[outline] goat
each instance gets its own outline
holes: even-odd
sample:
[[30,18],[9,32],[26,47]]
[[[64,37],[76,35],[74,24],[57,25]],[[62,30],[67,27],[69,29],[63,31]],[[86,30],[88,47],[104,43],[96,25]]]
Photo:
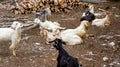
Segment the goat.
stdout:
[[45,21],[48,20],[48,16],[52,15],[51,14],[51,12],[50,8],[46,8],[41,12],[36,12],[35,18],[36,18],[44,17],[45,19],[44,18]]
[[0,42],[9,41],[13,42],[12,43],[9,48],[11,50],[12,50],[13,55],[16,56],[16,47],[20,41],[21,39],[21,31],[22,33],[21,27],[23,27],[23,25],[16,21],[15,20],[11,26],[11,28],[0,28]]
[[64,29],[66,29],[64,27],[60,27],[60,24],[56,22],[49,21],[41,22],[40,19],[36,18],[35,17],[34,23],[36,23],[40,25],[40,29],[43,29],[50,30],[54,33],[59,32],[59,30]]
[[81,19],[79,20],[82,21],[86,20],[90,22],[91,22],[95,19],[95,15],[89,11],[85,11],[83,14]]
[[46,34],[45,38],[46,36],[46,44],[51,44],[48,42],[56,39],[56,38],[60,38],[60,32],[56,34],[52,32],[45,30]]
[[67,29],[61,32],[60,34],[60,38],[64,41],[70,45],[80,44],[83,43],[82,37],[83,38],[89,37],[88,36],[88,34],[86,33],[89,26],[89,22],[87,21],[82,21],[81,23],[77,28],[73,29]]
[[101,19],[97,19],[93,20],[92,25],[94,25],[100,27],[105,27],[105,26],[110,24],[110,14],[112,14],[108,11],[105,12],[106,16],[105,17]]
[[79,65],[77,58],[75,58],[71,56],[67,53],[65,49],[63,49],[62,44],[67,44],[60,39],[56,38],[55,40],[48,42],[51,43],[53,42],[54,44],[53,45],[59,52],[59,54],[57,58],[57,67],[80,67],[82,65]]

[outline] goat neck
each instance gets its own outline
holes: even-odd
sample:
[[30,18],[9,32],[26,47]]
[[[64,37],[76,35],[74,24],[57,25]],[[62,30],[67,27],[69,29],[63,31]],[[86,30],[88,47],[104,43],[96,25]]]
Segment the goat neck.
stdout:
[[106,20],[109,20],[110,19],[109,15],[110,17],[110,14],[106,14],[106,18],[105,16]]
[[41,26],[43,28],[45,22],[42,22],[40,19],[36,18],[38,20],[34,21]]
[[41,27],[44,23],[40,21],[39,23]]
[[21,38],[21,32],[23,31],[16,31],[14,32],[17,34],[16,38],[17,36],[19,41]]
[[16,30],[14,31],[17,35],[17,36],[19,39],[18,40],[22,39],[21,38],[21,34],[22,30],[21,27],[15,27],[17,28],[13,30]]
[[59,54],[65,55],[69,55],[68,54],[65,49],[64,50],[62,46],[59,50]]
[[15,21],[15,23],[14,21],[12,25],[11,26],[11,30],[12,28],[17,35],[18,33],[18,36],[21,36],[22,29],[20,29],[24,26],[20,23]]
[[35,18],[33,22],[37,24],[41,24],[42,23],[40,19],[39,18]]
[[59,42],[56,47],[56,48],[59,52],[59,54],[64,55],[68,55],[68,54],[64,48],[63,50],[62,44],[64,43],[60,42],[62,43]]
[[81,36],[86,33],[86,31],[89,25],[87,24],[90,22],[86,21],[82,21],[80,25],[81,26],[79,26],[75,29],[75,33],[80,36]]
[[108,13],[105,18],[105,25],[109,25],[110,23],[110,15]]

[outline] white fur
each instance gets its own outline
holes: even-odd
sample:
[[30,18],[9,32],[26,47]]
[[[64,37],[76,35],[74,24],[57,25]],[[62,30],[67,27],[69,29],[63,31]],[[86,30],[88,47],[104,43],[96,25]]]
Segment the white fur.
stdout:
[[81,17],[84,17],[85,16],[85,12],[84,11]]
[[46,44],[50,44],[47,42],[52,41],[57,38],[59,38],[59,35],[51,32],[47,31]]
[[65,35],[61,35],[61,39],[67,43],[69,45],[74,45],[83,43],[83,41],[81,37],[75,34],[63,34]]
[[13,22],[12,26],[11,24],[11,28],[0,28],[0,42],[9,41],[13,42],[12,43],[9,48],[9,49],[13,51],[13,55],[16,56],[15,49],[16,49],[16,45],[20,42],[21,38],[21,29],[22,25],[18,22],[14,21],[16,22]]
[[97,19],[93,20],[92,25],[94,25],[100,27],[105,27],[105,25],[109,25],[110,23],[110,22],[109,18],[110,20],[109,15],[108,13],[104,18],[101,19]]
[[43,38],[47,39],[46,40],[46,44],[50,44],[47,42],[52,41],[57,38],[59,38],[59,33],[57,34],[44,29],[43,28],[40,32],[40,34],[42,37]]
[[53,30],[51,31],[55,33],[57,30],[64,29],[66,28],[60,27],[59,23],[50,21],[41,22],[40,19],[37,18],[33,21],[41,26],[39,27],[42,28],[49,30]]
[[87,31],[86,27],[90,26],[87,24],[90,22],[86,21],[82,21],[80,25],[81,26],[76,27],[78,28],[72,29],[68,29],[62,32],[61,33],[60,35],[61,39],[67,43],[69,44],[67,45],[74,45],[83,43],[82,37],[83,38],[85,35],[86,37],[86,29]]

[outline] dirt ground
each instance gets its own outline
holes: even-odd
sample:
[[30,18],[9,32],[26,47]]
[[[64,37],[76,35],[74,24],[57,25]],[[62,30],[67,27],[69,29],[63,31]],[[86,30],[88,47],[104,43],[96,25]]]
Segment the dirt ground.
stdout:
[[[93,26],[90,27],[88,31],[89,34],[94,34],[94,37],[89,37],[85,39],[83,39],[84,41],[84,43],[79,45],[72,46],[68,45],[63,46],[68,53],[73,56],[79,59],[79,63],[81,63],[83,67],[120,67],[120,2],[108,2],[110,3],[106,3],[94,4],[96,5],[95,9],[97,13],[98,12],[97,8],[99,7],[105,9],[107,9],[112,12],[113,15],[111,16],[115,18],[110,25],[104,28],[100,28]],[[57,63],[56,59],[58,54],[57,50],[50,47],[53,45],[47,45],[45,44],[45,40],[40,37],[39,32],[39,28],[35,28],[27,31],[22,32],[22,39],[20,43],[17,47],[17,52],[16,50],[17,56],[15,57],[11,54],[13,53],[9,51],[9,47],[10,43],[9,44],[7,43],[0,44],[0,67],[56,67]],[[50,19],[52,21],[56,21],[60,23],[61,25],[62,26],[68,28],[76,28],[80,23],[80,18],[83,11],[83,9],[80,9],[79,7],[74,9],[68,13],[52,13],[52,15]],[[12,12],[5,9],[0,9],[0,27],[9,27],[12,22],[12,21],[16,20],[20,21],[23,19],[35,20],[34,19],[34,14],[20,15],[14,15]]]

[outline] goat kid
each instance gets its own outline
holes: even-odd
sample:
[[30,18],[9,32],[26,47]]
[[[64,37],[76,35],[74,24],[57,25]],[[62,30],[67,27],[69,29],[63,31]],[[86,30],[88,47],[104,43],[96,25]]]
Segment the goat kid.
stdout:
[[59,54],[57,58],[57,67],[81,67],[81,65],[79,65],[77,58],[75,58],[71,56],[67,53],[65,49],[63,49],[62,44],[67,44],[60,39],[56,38],[55,40],[49,42],[49,43],[53,43],[53,45],[59,52]]
[[59,34],[60,33],[56,34],[45,29],[42,29],[40,32],[40,36],[46,40],[46,44],[50,44],[49,41],[51,41],[57,38],[59,38]]
[[[35,18],[34,22],[38,24],[39,24],[40,28],[41,29],[51,30],[52,32],[57,34],[60,30],[65,29],[64,27],[60,27],[60,24],[56,22],[49,21],[41,22],[40,19],[36,18]],[[41,31],[42,31],[43,30],[41,30]]]
[[108,11],[105,12],[106,16],[104,18],[100,19],[96,19],[92,22],[92,26],[93,25],[100,27],[104,27],[110,24],[110,14],[112,14]]
[[9,41],[13,42],[12,43],[9,48],[11,50],[12,50],[13,55],[16,56],[16,52],[14,51],[16,51],[16,47],[19,43],[21,39],[21,27],[22,27],[24,26],[20,23],[16,21],[15,20],[11,26],[11,28],[0,28],[0,42]]

